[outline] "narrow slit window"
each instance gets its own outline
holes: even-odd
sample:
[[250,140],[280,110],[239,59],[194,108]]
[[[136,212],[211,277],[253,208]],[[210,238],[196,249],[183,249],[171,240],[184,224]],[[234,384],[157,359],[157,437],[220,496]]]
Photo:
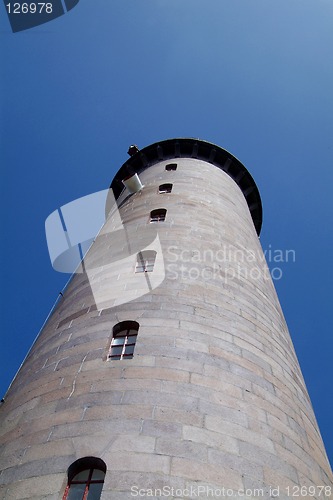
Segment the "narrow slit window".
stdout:
[[133,358],[134,350],[138,333],[139,325],[136,321],[125,321],[117,324],[113,329],[113,333],[109,352],[108,357],[109,360],[116,360],[129,359]]
[[145,251],[139,252],[137,255],[137,259],[136,264],[135,273],[140,273],[151,272],[153,271],[157,252],[152,250],[147,250]]
[[171,164],[167,164],[165,167],[165,170],[168,171],[175,171],[177,168],[177,164],[175,163],[169,163]]
[[102,459],[91,457],[86,457],[77,460],[68,468],[68,483],[63,496],[63,500],[83,500],[90,499],[99,500],[101,496],[106,470],[106,466]]
[[167,193],[171,193],[173,185],[171,183],[167,183],[159,186],[159,193],[163,194]]
[[165,221],[167,210],[162,208],[160,209],[158,209],[151,211],[150,216],[150,222],[160,222]]

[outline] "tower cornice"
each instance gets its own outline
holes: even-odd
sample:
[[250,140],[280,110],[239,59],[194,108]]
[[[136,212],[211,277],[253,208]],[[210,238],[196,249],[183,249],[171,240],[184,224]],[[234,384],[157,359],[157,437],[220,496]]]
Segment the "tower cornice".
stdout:
[[136,173],[138,174],[156,163],[164,160],[182,158],[192,158],[206,161],[219,168],[229,175],[237,184],[241,189],[246,200],[258,235],[260,234],[262,223],[262,206],[259,191],[251,175],[243,164],[234,156],[224,149],[214,144],[199,139],[189,138],[174,138],[154,143],[138,151],[134,154],[124,163],[115,176],[110,186],[114,193],[116,200],[124,189],[123,179]]

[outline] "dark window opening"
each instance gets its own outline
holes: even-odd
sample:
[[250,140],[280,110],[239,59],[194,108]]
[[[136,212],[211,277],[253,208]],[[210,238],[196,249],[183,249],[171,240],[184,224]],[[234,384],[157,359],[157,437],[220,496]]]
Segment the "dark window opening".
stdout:
[[116,360],[129,359],[133,358],[134,350],[138,333],[139,325],[136,321],[124,321],[117,324],[113,329],[113,334],[111,342],[110,349],[108,355],[108,360]]
[[163,184],[159,186],[159,193],[171,193],[173,185],[169,183],[165,183],[167,184]]
[[157,252],[153,250],[147,250],[145,251],[139,252],[137,255],[137,259],[135,271],[137,273],[151,272],[153,271],[156,258]]
[[165,166],[165,170],[170,171],[175,171],[177,168],[177,164],[175,163],[169,163],[171,164],[168,164]]
[[63,496],[63,500],[99,500],[101,496],[106,470],[106,466],[102,459],[91,457],[85,457],[74,462],[68,469],[68,483]]
[[165,221],[167,209],[162,209],[158,209],[151,211],[150,216],[150,222],[158,222]]

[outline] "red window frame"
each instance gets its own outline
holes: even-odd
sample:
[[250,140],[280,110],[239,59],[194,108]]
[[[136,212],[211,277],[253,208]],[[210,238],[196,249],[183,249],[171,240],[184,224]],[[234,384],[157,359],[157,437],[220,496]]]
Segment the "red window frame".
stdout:
[[[74,484],[84,484],[86,485],[83,493],[82,500],[87,500],[89,491],[89,488],[91,484],[104,484],[104,479],[93,480],[92,477],[94,471],[97,470],[102,470],[92,466],[91,468],[87,468],[79,469],[75,474],[72,480],[70,480],[66,488],[63,496],[63,500],[67,500],[70,490],[71,486]],[[88,478],[85,480],[81,480],[75,481],[75,478],[77,474],[89,470]],[[105,475],[105,471],[100,471],[104,472]]]

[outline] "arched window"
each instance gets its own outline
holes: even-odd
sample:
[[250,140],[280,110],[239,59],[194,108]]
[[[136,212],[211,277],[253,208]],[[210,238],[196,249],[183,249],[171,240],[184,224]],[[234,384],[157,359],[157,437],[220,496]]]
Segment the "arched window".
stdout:
[[168,164],[165,166],[165,170],[170,171],[175,171],[177,168],[177,164],[175,163],[169,163],[171,164]]
[[146,251],[139,252],[137,255],[137,259],[135,271],[136,273],[151,272],[153,271],[156,258],[157,252],[153,250],[144,250]]
[[116,360],[129,359],[133,358],[134,349],[138,333],[139,325],[136,321],[123,321],[114,326],[112,338],[109,352],[108,357],[109,360]]
[[63,500],[99,500],[101,495],[106,471],[106,464],[100,458],[90,457],[84,457],[74,462],[68,469],[68,483],[65,492],[63,496]]
[[150,222],[160,222],[165,220],[167,210],[162,208],[161,208],[159,209],[158,209],[151,211],[150,216]]
[[166,193],[171,193],[173,184],[169,183],[167,183],[159,186],[159,193],[163,194]]

